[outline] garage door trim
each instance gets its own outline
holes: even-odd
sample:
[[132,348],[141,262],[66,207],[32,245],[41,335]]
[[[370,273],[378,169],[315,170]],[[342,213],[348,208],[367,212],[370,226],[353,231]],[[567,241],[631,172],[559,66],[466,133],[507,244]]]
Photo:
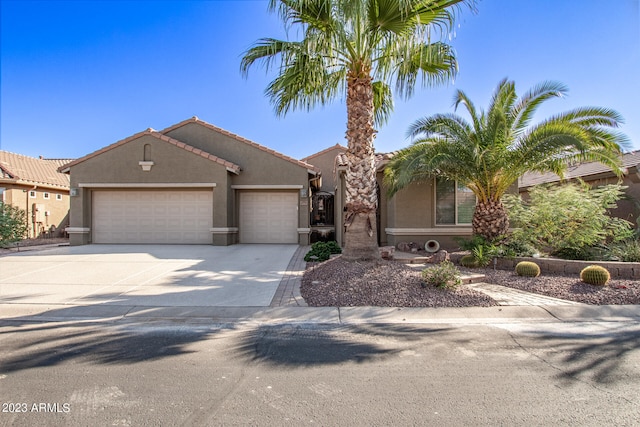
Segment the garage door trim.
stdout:
[[84,188],[90,188],[129,189],[142,188],[140,189],[167,188],[213,188],[217,187],[217,183],[79,183],[77,187]]
[[213,206],[212,201],[213,191],[204,188],[187,190],[160,188],[156,186],[152,188],[115,188],[95,190],[92,196],[92,243],[133,244],[210,244],[213,221]]
[[299,205],[297,192],[287,191],[245,191],[239,193],[239,239],[240,243],[294,244],[298,242]]

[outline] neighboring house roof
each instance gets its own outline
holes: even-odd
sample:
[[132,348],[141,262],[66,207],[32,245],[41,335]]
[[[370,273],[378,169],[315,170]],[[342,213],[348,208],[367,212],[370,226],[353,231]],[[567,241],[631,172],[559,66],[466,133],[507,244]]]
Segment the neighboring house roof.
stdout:
[[[388,163],[390,159],[392,159],[396,152],[390,153],[375,153],[375,166],[378,171],[382,169]],[[345,153],[340,153],[336,158],[335,162],[335,166],[334,170],[341,167],[346,167],[348,162]]]
[[307,169],[311,173],[315,175],[320,173],[320,169],[306,162],[292,158],[276,151],[247,139],[223,129],[201,120],[195,116],[191,118],[178,123],[160,131],[160,133],[165,134],[183,126],[187,125],[191,123],[196,123],[210,129],[234,139],[240,142],[247,144],[285,160]]
[[340,144],[334,144],[336,145],[327,148],[321,151],[308,156],[301,159],[301,161],[305,162],[310,163],[309,161],[314,158],[320,156],[329,152],[333,150],[338,149],[342,151],[346,151],[348,147],[345,147]]
[[[612,171],[610,168],[598,162],[588,162],[570,166],[565,174],[564,179],[568,180],[579,177],[587,180],[591,177],[604,174],[611,175]],[[540,184],[550,183],[560,181],[559,176],[553,173],[548,173],[526,172],[519,180],[519,188],[525,188]],[[629,169],[639,168],[640,163],[640,150],[623,154],[622,159],[622,167],[625,173],[629,173]]]
[[69,178],[68,176],[58,172],[58,168],[62,165],[72,160],[70,159],[52,159],[36,158],[0,150],[0,182],[5,182],[33,186],[37,185],[63,189],[69,189]]
[[133,135],[87,155],[64,165],[59,168],[60,172],[68,173],[70,168],[89,159],[111,150],[143,136],[148,135],[173,145],[179,148],[197,155],[224,166],[232,173],[239,174],[241,170],[240,166],[199,149],[172,138],[150,128],[146,130]]

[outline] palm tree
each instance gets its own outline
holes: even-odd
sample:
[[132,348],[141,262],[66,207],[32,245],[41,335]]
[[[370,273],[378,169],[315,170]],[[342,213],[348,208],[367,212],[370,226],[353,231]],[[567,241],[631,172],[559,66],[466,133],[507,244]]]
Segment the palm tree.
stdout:
[[456,114],[438,114],[417,120],[409,127],[408,136],[416,138],[412,145],[398,152],[384,170],[390,196],[413,182],[429,180],[436,176],[455,181],[468,187],[475,195],[477,200],[472,222],[473,234],[491,240],[508,232],[509,220],[501,199],[505,192],[527,171],[552,172],[562,177],[569,164],[581,161],[598,161],[612,168],[616,174],[621,175],[621,148],[627,144],[626,136],[614,130],[622,121],[621,116],[613,110],[595,107],[579,108],[553,116],[534,125],[531,122],[535,112],[544,101],[565,95],[567,89],[564,85],[553,82],[543,82],[518,99],[514,82],[505,79],[498,84],[487,111],[479,111],[464,92],[458,90],[454,98],[454,106],[463,105],[471,118],[471,122]]
[[345,245],[343,256],[348,259],[363,259],[378,258],[376,227],[376,211],[377,205],[375,160],[373,143],[376,133],[375,126],[385,122],[393,108],[391,86],[394,82],[399,96],[410,97],[419,76],[424,84],[434,85],[449,81],[457,72],[457,63],[454,52],[447,44],[431,41],[432,30],[448,31],[454,23],[453,7],[461,2],[472,4],[472,0],[270,0],[270,11],[278,11],[287,28],[297,26],[301,28],[302,41],[288,41],[266,38],[260,40],[244,54],[241,64],[243,75],[257,61],[261,61],[267,70],[276,67],[278,74],[266,89],[277,114],[284,115],[291,109],[310,109],[317,105],[323,105],[338,97],[346,98],[347,114],[347,162],[345,209]]

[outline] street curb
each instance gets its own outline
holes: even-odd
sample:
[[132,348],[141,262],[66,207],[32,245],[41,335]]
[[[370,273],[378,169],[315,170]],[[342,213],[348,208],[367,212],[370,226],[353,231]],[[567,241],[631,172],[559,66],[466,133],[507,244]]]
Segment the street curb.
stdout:
[[355,307],[155,307],[129,306],[63,306],[15,304],[0,304],[0,325],[23,323],[84,321],[114,323],[125,322],[153,322],[162,321],[207,324],[247,323],[286,324],[336,324],[340,325],[371,324],[430,324],[447,323],[484,324],[514,322],[592,322],[597,321],[640,322],[640,306],[635,305],[617,306],[510,306],[447,308]]

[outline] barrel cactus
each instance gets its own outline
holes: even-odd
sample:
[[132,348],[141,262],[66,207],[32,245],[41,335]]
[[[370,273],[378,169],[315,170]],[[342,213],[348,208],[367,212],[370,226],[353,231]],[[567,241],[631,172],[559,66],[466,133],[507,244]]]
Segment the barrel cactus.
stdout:
[[517,275],[521,276],[532,277],[536,277],[540,275],[540,267],[536,263],[528,261],[521,261],[516,265],[515,270]]
[[459,262],[464,267],[471,268],[475,268],[479,267],[479,265],[478,261],[474,255],[472,254],[467,254],[462,257]]
[[609,271],[605,268],[601,266],[596,265],[592,265],[583,269],[580,274],[580,279],[587,284],[603,286],[610,280],[610,275]]

